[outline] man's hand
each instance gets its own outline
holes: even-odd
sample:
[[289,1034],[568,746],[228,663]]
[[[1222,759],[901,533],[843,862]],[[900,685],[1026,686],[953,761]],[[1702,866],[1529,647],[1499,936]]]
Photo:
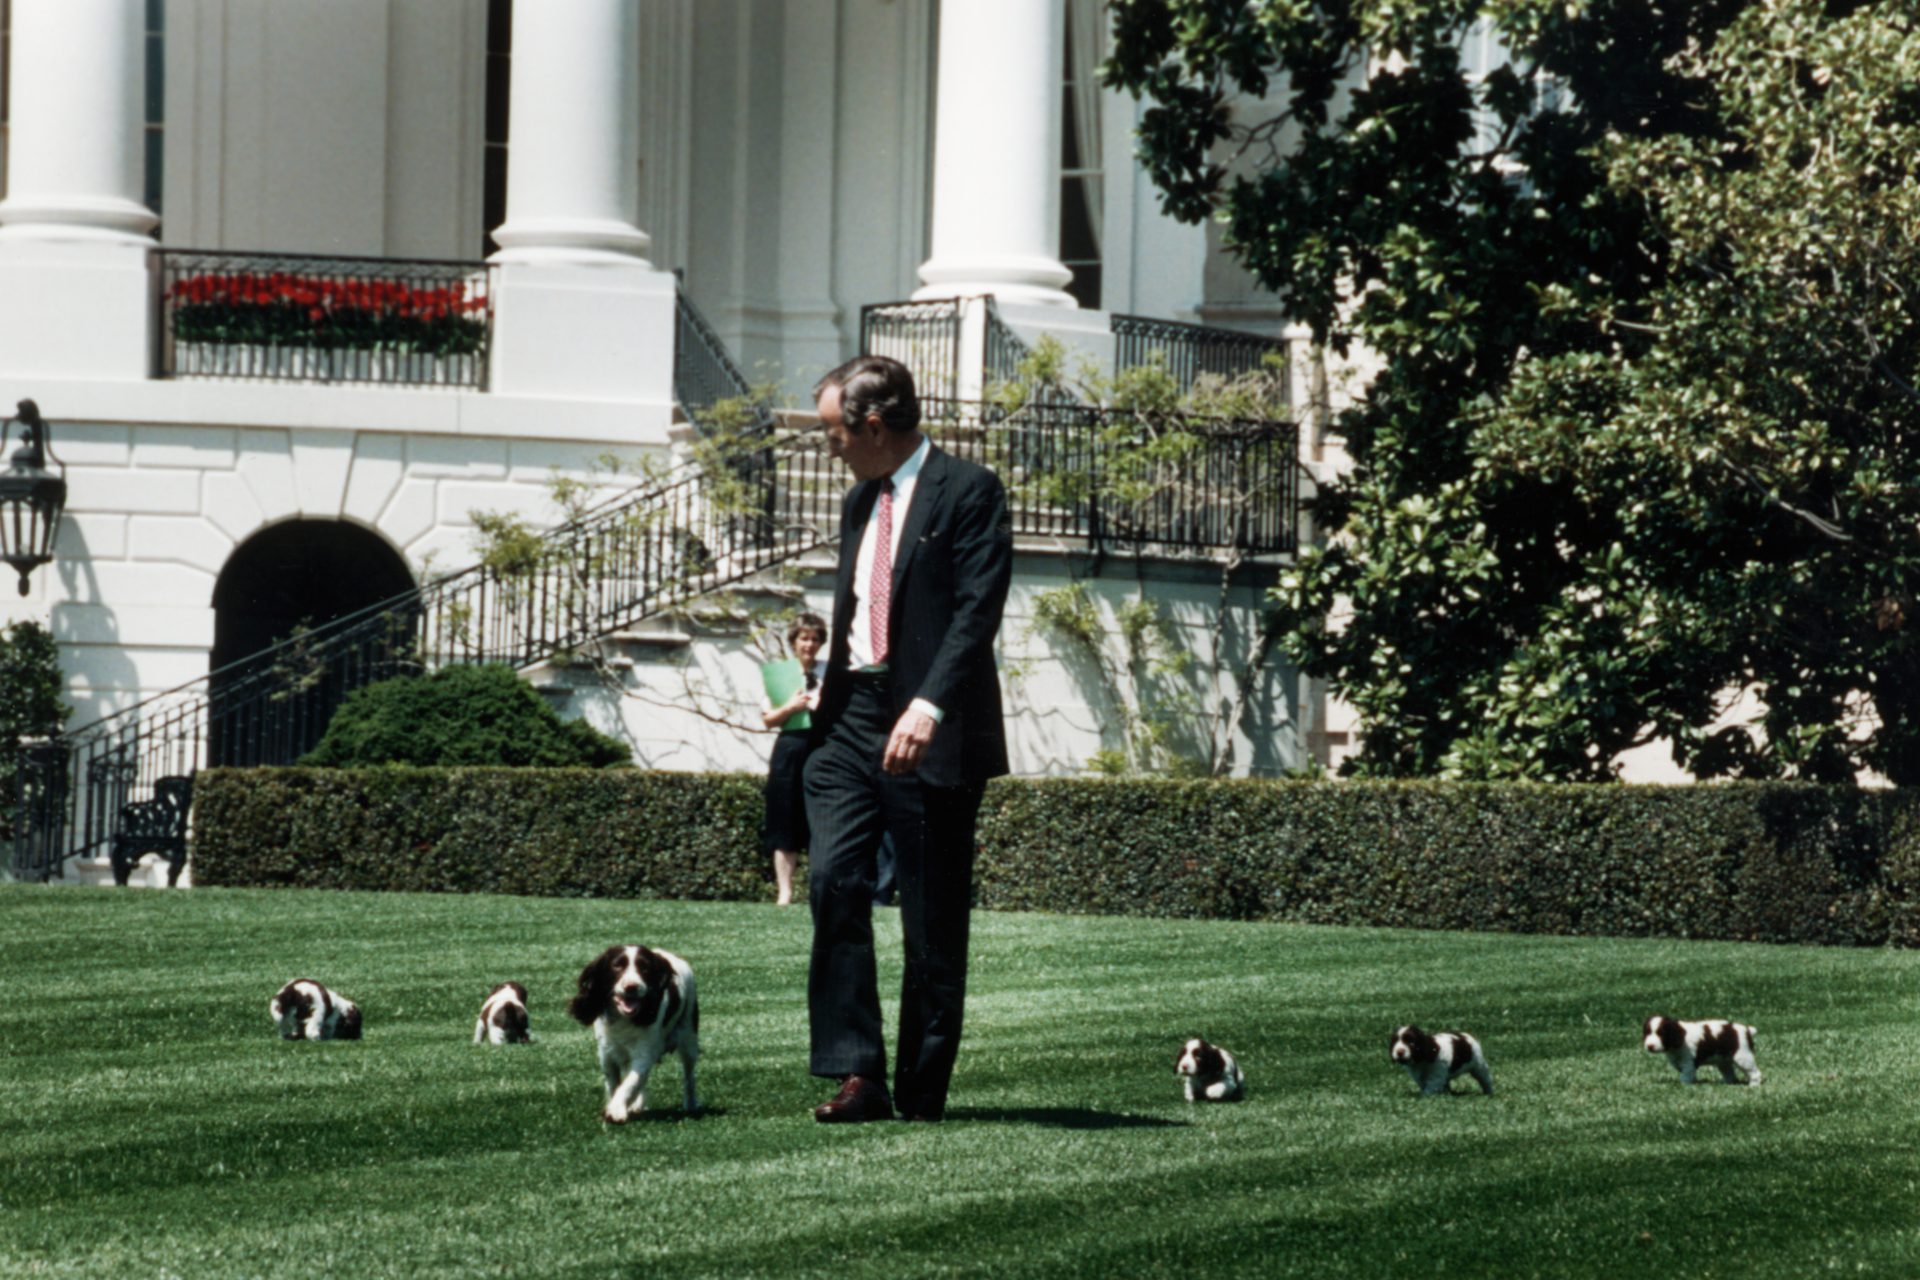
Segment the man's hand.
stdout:
[[938,724],[933,718],[922,711],[910,708],[902,715],[891,733],[882,761],[884,770],[893,776],[908,773],[916,769],[924,757]]

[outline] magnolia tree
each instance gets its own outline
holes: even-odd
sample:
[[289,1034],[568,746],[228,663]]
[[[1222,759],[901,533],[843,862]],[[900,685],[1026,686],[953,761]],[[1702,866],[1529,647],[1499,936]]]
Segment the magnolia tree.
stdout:
[[[1116,47],[1108,80],[1151,98],[1141,144],[1175,214],[1221,217],[1243,260],[1335,349],[1357,341],[1379,354],[1385,369],[1341,422],[1355,469],[1319,501],[1328,545],[1305,556],[1278,592],[1290,653],[1353,702],[1365,727],[1360,773],[1605,779],[1618,752],[1660,736],[1697,775],[1844,780],[1869,767],[1901,783],[1920,781],[1920,616],[1920,331],[1920,36],[1909,4],[1735,0],[1349,0],[1345,3],[1114,0]],[[1463,67],[1462,42],[1491,28],[1510,53],[1504,67]],[[1763,709],[1753,723],[1724,721],[1730,698],[1747,689]]]

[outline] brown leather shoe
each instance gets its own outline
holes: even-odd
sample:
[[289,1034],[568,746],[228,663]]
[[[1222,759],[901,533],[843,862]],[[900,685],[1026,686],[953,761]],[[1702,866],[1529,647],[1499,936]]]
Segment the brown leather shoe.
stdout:
[[833,1099],[815,1108],[813,1117],[820,1123],[859,1123],[892,1118],[893,1110],[886,1086],[881,1082],[854,1074],[844,1079],[840,1090]]

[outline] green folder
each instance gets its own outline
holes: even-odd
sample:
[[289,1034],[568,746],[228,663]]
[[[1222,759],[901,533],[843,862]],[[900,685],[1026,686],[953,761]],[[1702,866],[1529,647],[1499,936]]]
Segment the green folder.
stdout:
[[[790,658],[764,664],[761,668],[764,686],[770,705],[776,709],[784,705],[804,686],[805,677],[799,660]],[[780,725],[782,730],[805,730],[811,727],[810,714],[802,709]]]

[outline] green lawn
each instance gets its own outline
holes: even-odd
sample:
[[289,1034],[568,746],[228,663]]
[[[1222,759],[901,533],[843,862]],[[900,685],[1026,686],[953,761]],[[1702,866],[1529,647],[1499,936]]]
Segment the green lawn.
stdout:
[[[824,1127],[807,1115],[827,1091],[805,1074],[806,914],[773,906],[204,890],[176,893],[0,886],[0,1275],[108,1277],[379,1276],[1095,1276],[1326,1275],[1768,1277],[1920,1273],[1920,954],[1674,942],[1583,940],[993,914],[978,915],[969,1030],[947,1124]],[[696,967],[704,1009],[703,1117],[680,1117],[677,1064],[661,1067],[654,1094],[673,1108],[622,1129],[602,1127],[591,1038],[561,1008],[579,968],[606,944],[629,940],[675,949]],[[1764,1087],[1682,1086],[1668,1065],[1638,1050],[1638,1020],[1650,1011],[1755,1022]],[[1484,1041],[1499,1093],[1422,1100],[1385,1054],[1390,1029],[1406,1020],[1473,1031]],[[280,982],[317,976],[363,1005],[368,1033],[361,1043],[281,1043],[265,1010]],[[1247,1069],[1249,1099],[1238,1106],[1190,1107],[1170,1069],[1180,1040],[1197,1032],[1231,1047]],[[470,1029],[481,996],[508,977],[529,985],[536,1045],[476,1049]],[[883,957],[898,956],[896,922],[883,912]]]

